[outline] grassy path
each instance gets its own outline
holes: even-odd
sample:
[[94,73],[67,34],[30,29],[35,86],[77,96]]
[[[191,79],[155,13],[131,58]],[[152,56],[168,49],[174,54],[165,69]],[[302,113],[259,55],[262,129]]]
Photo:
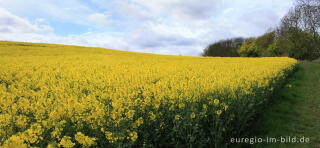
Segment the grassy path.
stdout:
[[243,145],[243,147],[263,147],[272,148],[276,147],[285,148],[320,148],[320,63],[308,62],[303,62],[298,65],[297,72],[292,75],[288,80],[291,87],[288,85],[279,91],[271,104],[265,108],[263,113],[259,116],[258,120],[251,129],[253,129],[250,133],[251,137],[260,137],[264,138],[269,137],[273,137],[278,138],[290,136],[292,137],[296,136],[298,142],[301,137],[310,138],[310,143],[300,143],[302,142],[291,144],[278,142],[276,143],[270,143],[264,142],[253,145]]

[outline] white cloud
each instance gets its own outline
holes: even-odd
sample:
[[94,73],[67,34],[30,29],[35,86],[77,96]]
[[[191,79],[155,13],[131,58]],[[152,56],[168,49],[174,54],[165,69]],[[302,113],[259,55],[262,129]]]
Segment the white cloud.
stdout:
[[102,26],[108,25],[110,21],[109,22],[108,16],[104,15],[106,14],[100,13],[92,13],[94,14],[90,14],[88,17],[89,20],[93,22],[97,25]]
[[233,8],[228,8],[224,10],[223,13],[226,14],[230,13],[235,9]]
[[[76,0],[60,0],[52,1],[46,0],[42,1],[34,0],[29,0],[27,3],[22,0],[14,0],[6,1],[0,0],[0,7],[4,7],[12,13],[0,8],[0,39],[23,41],[57,43],[91,46],[96,46],[115,49],[167,54],[198,55],[209,44],[215,41],[226,38],[241,36],[247,37],[260,35],[270,27],[276,25],[287,10],[291,6],[292,0],[284,0],[280,1],[272,0],[257,1],[249,0],[236,1],[232,0],[204,0],[200,1],[194,0],[128,0],[124,1],[112,0],[90,0],[99,8],[99,12],[95,8]],[[61,36],[54,34],[55,26],[50,24],[47,20],[73,23],[88,26],[88,28],[93,28],[92,32],[80,32],[75,35],[67,35]],[[8,20],[14,20],[15,27],[10,27],[4,18],[11,18]],[[106,28],[98,31],[93,30],[100,27]],[[19,16],[34,18],[28,20]]]
[[159,15],[164,15],[168,17],[172,17],[177,20],[194,20],[192,21],[207,19],[217,14],[214,13],[218,12],[219,6],[220,5],[218,0],[204,0],[200,1],[192,0],[157,0],[149,1],[151,0],[132,0],[135,2],[143,6],[149,10],[152,14]]
[[256,29],[265,28],[265,29],[276,26],[279,22],[279,16],[274,12],[270,10],[266,9],[259,9],[261,10],[257,10],[244,14],[241,18],[249,24],[251,24],[251,26],[254,26],[258,28]]
[[21,0],[2,0],[4,1],[0,1],[0,7],[2,7],[16,15],[26,17],[33,18],[36,16],[40,18],[46,18],[53,21],[58,21],[68,23],[79,24],[84,25],[88,25],[88,21],[87,16],[95,12],[93,9],[84,4],[77,0],[53,0],[55,1],[49,0],[27,0],[29,1]]
[[127,17],[131,17],[133,19],[137,20],[141,20],[148,21],[156,19],[154,16],[152,16],[150,12],[149,12],[140,5],[136,3],[130,3],[123,1],[117,1],[113,4],[115,4],[116,8],[115,10],[120,14]]
[[4,9],[0,8],[0,32],[11,33],[29,33],[38,31],[41,29],[37,26],[32,24],[26,20],[22,18],[16,16],[12,14]]
[[26,19],[16,16],[4,9],[0,8],[0,40],[22,41],[28,41],[32,42],[36,41],[40,41],[43,36],[42,34],[44,33],[47,35],[52,34],[53,30],[54,29],[50,26],[42,23],[46,20],[42,19],[38,19],[33,23]]

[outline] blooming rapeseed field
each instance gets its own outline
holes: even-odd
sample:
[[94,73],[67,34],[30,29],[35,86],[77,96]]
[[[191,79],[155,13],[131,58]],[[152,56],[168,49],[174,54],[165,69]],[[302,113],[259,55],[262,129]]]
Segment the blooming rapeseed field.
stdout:
[[206,146],[216,146],[225,142],[226,138],[240,133],[260,105],[268,101],[273,92],[283,85],[288,74],[293,71],[297,61],[293,59],[284,57],[268,58],[220,58],[173,56],[138,53],[86,47],[43,44],[37,44],[10,42],[0,42],[0,146],[5,147],[100,147],[126,147],[137,146],[141,147],[158,146],[183,146],[187,145]]

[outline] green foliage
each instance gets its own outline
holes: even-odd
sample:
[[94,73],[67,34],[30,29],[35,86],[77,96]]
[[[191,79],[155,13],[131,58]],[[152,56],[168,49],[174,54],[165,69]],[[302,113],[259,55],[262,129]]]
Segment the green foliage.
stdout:
[[268,48],[267,49],[268,54],[273,57],[285,56],[289,56],[289,50],[292,45],[291,45],[292,43],[287,40],[283,39],[278,39],[280,40],[276,40],[274,43],[270,44]]
[[256,57],[260,56],[258,54],[257,46],[255,40],[255,38],[250,38],[248,39],[247,39],[245,43],[242,45],[238,51],[239,55],[242,57]]
[[245,39],[240,37],[239,38],[235,38],[223,40],[219,41],[208,46],[204,51],[203,56],[211,56],[216,57],[214,56],[225,57],[238,57],[237,49],[244,43]]
[[275,32],[273,31],[271,32],[265,33],[265,34],[257,38],[255,41],[257,48],[258,55],[262,57],[269,56],[270,56],[271,53],[267,50],[271,44],[273,44],[275,40]]
[[268,52],[271,56],[281,56],[283,54],[279,47],[276,43],[274,43],[270,45],[269,46],[267,50]]
[[288,51],[288,55],[291,57],[301,60],[307,59],[310,60],[317,58],[317,56],[315,56],[314,52],[319,46],[317,45],[317,41],[316,41],[311,33],[305,32],[299,29],[293,28],[291,28],[282,36],[282,40],[286,40],[287,41],[282,43],[287,44],[287,46],[281,48],[284,48],[284,50]]
[[301,60],[311,60],[316,59],[320,57],[320,39],[319,35],[314,36],[313,34],[296,28],[290,28],[287,30],[282,30],[277,32],[275,31],[269,32],[257,38],[250,38],[246,40],[243,44],[238,44],[238,46],[230,46],[226,49],[228,40],[221,41],[211,45],[206,49],[203,55],[206,56],[230,56],[253,57],[286,56],[294,58]]

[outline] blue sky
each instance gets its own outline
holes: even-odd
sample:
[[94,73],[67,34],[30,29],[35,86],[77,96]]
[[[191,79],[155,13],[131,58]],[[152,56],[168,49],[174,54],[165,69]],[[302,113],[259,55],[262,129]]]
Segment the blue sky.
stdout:
[[279,22],[281,18],[293,5],[293,0],[186,0],[26,0],[0,0],[0,40],[53,43],[101,47],[114,49],[162,54],[185,55],[191,55],[195,56],[199,55],[208,44],[222,39],[241,36],[246,37],[257,36],[262,34],[270,28],[276,26]]

